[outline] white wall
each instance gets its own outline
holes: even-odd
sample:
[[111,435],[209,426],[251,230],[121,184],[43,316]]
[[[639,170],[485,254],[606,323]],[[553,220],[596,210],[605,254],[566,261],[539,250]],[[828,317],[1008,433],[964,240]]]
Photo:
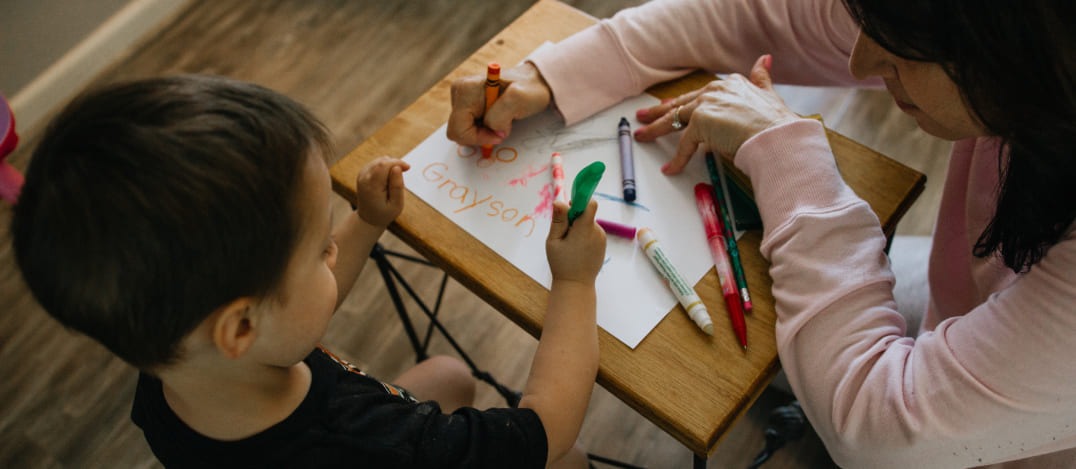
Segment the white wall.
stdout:
[[131,0],[2,0],[0,4],[0,93],[10,99],[54,62],[58,60]]
[[4,93],[14,111],[19,132],[24,134],[39,125],[51,112],[71,99],[96,76],[120,57],[146,34],[156,30],[186,6],[190,0],[0,0],[0,79],[0,92]]

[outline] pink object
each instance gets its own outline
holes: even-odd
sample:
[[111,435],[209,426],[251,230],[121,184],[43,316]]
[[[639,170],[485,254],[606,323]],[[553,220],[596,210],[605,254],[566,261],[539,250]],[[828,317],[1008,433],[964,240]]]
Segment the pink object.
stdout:
[[600,219],[596,219],[596,223],[603,228],[606,233],[629,239],[634,239],[637,231],[635,227],[611,221]]
[[711,253],[733,330],[743,349],[747,349],[746,325],[741,297],[736,284],[729,254],[726,249],[722,220],[717,215],[717,209],[713,196],[713,187],[705,183],[698,183],[695,187],[696,205],[702,219]]
[[18,136],[15,131],[15,121],[13,113],[4,98],[0,95],[0,197],[12,204],[16,203],[24,180],[23,175],[16,169],[5,161],[6,156],[15,150],[18,142]]

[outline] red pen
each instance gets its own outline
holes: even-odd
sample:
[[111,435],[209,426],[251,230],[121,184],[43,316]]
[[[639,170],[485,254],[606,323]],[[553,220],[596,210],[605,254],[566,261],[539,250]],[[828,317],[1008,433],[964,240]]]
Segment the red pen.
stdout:
[[711,185],[704,183],[700,183],[695,186],[695,191],[697,207],[704,225],[712,257],[722,290],[731,323],[735,333],[744,350],[747,351],[746,327],[744,313],[740,300],[724,238],[722,222],[717,216],[716,206],[713,197],[713,189]]

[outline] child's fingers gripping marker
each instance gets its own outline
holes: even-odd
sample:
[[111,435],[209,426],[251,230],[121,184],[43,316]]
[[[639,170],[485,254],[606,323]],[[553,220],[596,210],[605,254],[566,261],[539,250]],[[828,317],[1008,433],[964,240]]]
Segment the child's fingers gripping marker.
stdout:
[[568,214],[568,223],[571,224],[584,212],[605,170],[605,165],[600,161],[596,161],[584,167],[576,176],[572,186],[571,205]]

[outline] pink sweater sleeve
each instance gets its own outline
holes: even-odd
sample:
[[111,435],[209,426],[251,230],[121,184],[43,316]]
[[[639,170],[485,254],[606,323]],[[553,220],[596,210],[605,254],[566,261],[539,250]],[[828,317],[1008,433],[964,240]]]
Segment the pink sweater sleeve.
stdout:
[[[893,278],[884,251],[885,240],[872,209],[849,189],[839,176],[821,124],[802,119],[766,130],[744,143],[734,162],[752,179],[765,228],[761,254],[769,260],[778,315],[777,344],[783,367],[807,415],[836,462],[847,467],[968,467],[1021,459],[1076,446],[1076,387],[1072,384],[1076,369],[1071,350],[1076,349],[1076,289],[1071,278],[1076,262],[1076,236],[1072,232],[1027,274],[993,294],[964,315],[950,318],[915,339],[904,337],[905,324],[892,299]],[[1053,467],[1037,462],[1026,467]]]
[[653,84],[676,78],[696,69],[720,73],[746,73],[759,56],[769,53],[774,55],[773,78],[778,83],[809,85],[860,85],[847,70],[847,63],[858,29],[839,0],[656,0],[621,12],[551,47],[537,52],[529,58],[539,69],[552,90],[555,102],[568,126],[622,100],[640,93]]

